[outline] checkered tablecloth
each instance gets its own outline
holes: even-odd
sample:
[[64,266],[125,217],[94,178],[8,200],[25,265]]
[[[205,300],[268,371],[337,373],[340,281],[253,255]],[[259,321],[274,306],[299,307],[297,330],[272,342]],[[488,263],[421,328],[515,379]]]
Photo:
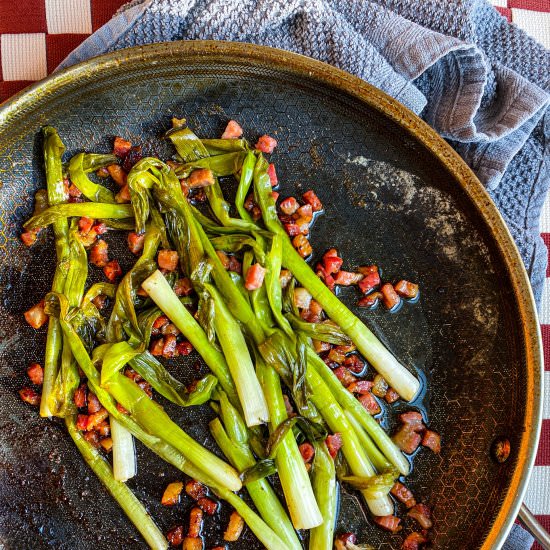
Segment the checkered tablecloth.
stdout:
[[[0,102],[33,82],[47,76],[77,46],[87,37],[111,18],[114,13],[126,0],[0,0]],[[550,267],[547,276],[540,318],[545,350],[545,389],[544,419],[540,444],[526,503],[545,527],[550,530]],[[497,10],[509,20],[525,30],[545,46],[550,49],[550,0],[491,0]],[[550,198],[544,208],[541,225],[541,233],[546,243],[550,246]]]

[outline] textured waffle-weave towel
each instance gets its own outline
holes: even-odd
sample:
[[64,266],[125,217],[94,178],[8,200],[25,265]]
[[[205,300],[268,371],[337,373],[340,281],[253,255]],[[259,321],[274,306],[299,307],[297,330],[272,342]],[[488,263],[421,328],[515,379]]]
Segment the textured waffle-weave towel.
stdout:
[[[531,280],[536,299],[540,302],[547,261],[546,248],[539,235],[539,216],[548,187],[550,119],[548,112],[550,85],[550,53],[515,26],[511,25],[483,0],[373,0],[369,2],[362,0],[135,0],[122,8],[117,16],[88,39],[63,62],[64,67],[98,54],[134,45],[183,39],[208,39],[252,42],[290,50],[333,64],[374,84],[419,114],[453,145],[486,186],[508,225],[521,253]],[[533,539],[515,525],[505,550],[530,548]]]

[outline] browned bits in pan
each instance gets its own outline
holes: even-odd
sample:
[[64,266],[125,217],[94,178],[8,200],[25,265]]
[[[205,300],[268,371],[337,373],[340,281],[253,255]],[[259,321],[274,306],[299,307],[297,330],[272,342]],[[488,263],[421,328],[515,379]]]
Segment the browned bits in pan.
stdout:
[[418,295],[419,289],[418,285],[405,280],[400,280],[394,287],[396,292],[402,297],[406,299],[415,299]]
[[337,535],[334,542],[334,546],[335,550],[346,550],[349,544],[356,544],[357,538],[354,533],[348,532],[349,533],[344,533]]
[[381,408],[375,397],[374,397],[370,391],[359,396],[358,399],[362,405],[371,415],[375,415],[381,412]]
[[305,236],[300,234],[293,238],[292,243],[294,247],[300,255],[304,258],[308,257],[312,253],[312,249],[311,245]]
[[44,378],[44,372],[42,367],[39,363],[33,362],[28,366],[27,370],[27,374],[31,382],[36,385],[42,385]]
[[187,183],[191,189],[206,187],[214,184],[214,177],[213,172],[209,169],[203,168],[205,169],[198,169],[193,171],[188,178]]
[[184,539],[183,543],[182,550],[203,550],[203,542],[201,538],[198,538],[190,537],[189,536]]
[[432,527],[431,512],[430,508],[426,504],[418,503],[411,508],[408,512],[407,515],[411,517],[417,521],[421,528],[425,529],[429,529]]
[[160,250],[158,254],[157,261],[160,269],[163,269],[167,271],[173,271],[177,270],[179,262],[179,258],[177,252],[173,250]]
[[183,542],[184,537],[183,526],[180,525],[173,528],[165,535],[168,541],[172,546],[177,547],[181,546]]
[[114,164],[107,167],[108,172],[111,177],[120,187],[124,187],[127,182],[127,175],[122,168],[122,167],[116,164]]
[[189,516],[189,520],[188,537],[193,538],[199,538],[202,530],[203,522],[203,510],[199,507],[193,507],[190,512]]
[[390,283],[387,283],[382,286],[380,290],[382,294],[382,303],[386,309],[391,310],[397,306],[400,301],[400,297],[396,292],[394,288]]
[[47,321],[48,317],[44,310],[44,299],[37,304],[25,312],[24,315],[26,321],[32,328],[37,329],[41,328]]
[[189,496],[195,500],[197,500],[202,497],[206,496],[206,487],[199,482],[195,480],[191,480],[186,483],[185,487],[185,491]]
[[228,525],[225,531],[223,536],[224,540],[229,542],[233,542],[238,540],[243,530],[244,526],[244,521],[240,515],[234,510],[231,514]]
[[416,505],[416,501],[412,492],[403,484],[397,481],[392,488],[390,492],[394,496],[408,508],[411,508]]
[[127,155],[130,150],[132,146],[131,142],[117,135],[114,140],[113,147],[113,154],[121,158]]
[[21,398],[24,402],[29,404],[35,406],[40,404],[41,396],[35,390],[31,388],[26,387],[19,390],[19,394]]
[[211,499],[207,497],[201,497],[197,499],[197,503],[204,512],[209,515],[213,515],[216,513],[218,506],[217,502],[216,502]]
[[183,489],[183,482],[171,482],[166,488],[162,496],[161,504],[165,506],[172,506],[178,503],[180,499],[180,495]]
[[408,535],[405,539],[402,546],[402,550],[418,550],[422,544],[424,544],[429,541],[424,534],[417,532],[413,532]]
[[122,276],[122,270],[117,260],[111,260],[103,267],[103,271],[105,276],[110,282],[114,282]]
[[440,453],[441,449],[441,443],[439,434],[431,430],[427,429],[424,433],[422,440],[422,445],[432,450],[436,454]]
[[498,437],[493,443],[491,451],[494,458],[497,462],[502,463],[506,462],[508,460],[511,450],[511,445],[509,439],[502,437]]
[[383,529],[392,533],[397,533],[403,528],[399,525],[402,519],[392,515],[387,516],[375,517],[373,519],[376,524]]
[[142,252],[145,239],[145,234],[140,235],[135,232],[129,232],[127,239],[129,249],[134,255],[138,255]]

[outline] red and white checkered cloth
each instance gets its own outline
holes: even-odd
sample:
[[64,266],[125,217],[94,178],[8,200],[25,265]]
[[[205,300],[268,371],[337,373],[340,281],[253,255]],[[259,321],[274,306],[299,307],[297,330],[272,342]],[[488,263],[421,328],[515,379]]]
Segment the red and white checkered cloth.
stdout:
[[[127,0],[0,0],[0,57],[1,61],[0,102],[35,81],[43,78],[49,73],[75,48],[87,37],[110,19],[114,13]],[[546,528],[550,531],[550,268],[548,269],[540,317],[545,353],[545,392],[542,435],[536,462],[526,500],[528,506]],[[491,0],[496,9],[511,21],[526,31],[546,47],[550,49],[550,0]],[[550,248],[550,197],[544,207],[541,224],[541,233]]]

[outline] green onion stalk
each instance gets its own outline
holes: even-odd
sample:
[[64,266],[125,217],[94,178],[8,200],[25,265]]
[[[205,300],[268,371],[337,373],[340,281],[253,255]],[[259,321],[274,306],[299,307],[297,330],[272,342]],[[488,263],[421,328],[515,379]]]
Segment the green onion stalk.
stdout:
[[120,342],[110,346],[103,358],[101,373],[101,386],[136,419],[141,426],[150,433],[158,436],[186,455],[189,460],[207,472],[230,490],[239,490],[242,485],[239,478],[234,469],[204,448],[172,421],[160,405],[150,399],[144,391],[133,381],[119,372],[129,360],[139,354],[126,342]]
[[215,310],[214,324],[217,335],[238,393],[247,426],[255,426],[269,421],[269,415],[266,401],[256,374],[248,348],[240,327],[238,323],[225,305],[217,290],[212,285],[204,284],[205,288],[213,298]]
[[267,170],[267,161],[260,155],[257,161],[253,180],[256,199],[260,207],[265,225],[272,233],[280,234],[283,240],[283,264],[321,305],[327,314],[351,339],[360,351],[373,366],[404,399],[411,401],[419,391],[419,382],[384,346],[368,328],[336,297],[316,275],[306,262],[296,251],[278,219],[275,202],[271,195],[271,186]]
[[[247,428],[237,409],[233,407],[224,392],[218,392],[220,401],[220,412],[223,423],[216,417],[210,424],[210,431],[223,453],[238,471],[242,472],[257,465],[249,445]],[[264,520],[281,538],[289,548],[300,550],[301,545],[291,522],[285,510],[267,479],[263,478],[248,482],[245,486],[256,508]]]
[[309,546],[309,550],[332,550],[333,546],[334,531],[336,522],[338,501],[338,488],[336,480],[335,466],[326,446],[323,442],[315,445],[315,454],[312,466],[312,484],[316,499],[323,517],[323,523],[310,531]]
[[154,302],[189,341],[202,357],[211,370],[218,379],[222,388],[230,397],[233,403],[238,403],[237,394],[228,365],[223,355],[212,345],[203,329],[180,301],[167,281],[160,271],[156,271],[141,284],[143,288]]
[[[195,270],[205,252],[213,266],[212,275],[218,289],[224,298],[231,313],[246,326],[256,342],[261,341],[264,336],[262,328],[256,321],[252,310],[232,281],[215,252],[214,247],[196,217],[204,218],[185,201],[177,201],[178,208],[173,207],[184,220],[189,237],[189,248],[194,253],[179,254],[188,258],[190,270]],[[210,157],[208,149],[196,135],[186,126],[178,126],[167,132],[167,137],[172,141],[181,159],[188,163],[176,170],[179,176],[187,176],[195,168],[210,168],[215,176],[234,175],[244,166],[239,187],[246,186],[246,178],[252,167],[250,153],[243,150]],[[223,226],[257,234],[260,228],[248,218],[238,219],[229,216],[230,206],[225,200],[217,179],[215,179],[214,185],[206,187],[206,193],[211,209]],[[173,195],[180,196],[179,181],[169,169],[166,173],[163,167],[163,178],[159,178],[158,188],[170,187]],[[157,193],[157,200],[162,201],[164,195]]]
[[103,354],[103,361],[101,379],[99,373],[87,352],[80,338],[68,320],[69,311],[68,302],[63,295],[51,293],[50,298],[57,298],[59,305],[59,317],[62,329],[71,347],[72,352],[80,367],[88,379],[88,384],[110,415],[127,427],[126,417],[118,411],[116,404],[119,403],[130,412],[132,418],[142,430],[172,446],[183,454],[187,459],[206,471],[223,486],[232,491],[239,490],[242,484],[235,470],[203,447],[187,434],[169,418],[160,405],[149,399],[146,393],[133,381],[118,372],[130,358],[138,353],[126,341],[115,344],[106,344],[93,351],[98,355]]
[[[329,389],[318,374],[312,369],[308,369],[307,379],[311,389],[311,400],[334,433],[340,433],[342,440],[342,451],[350,468],[354,475],[362,477],[369,477],[377,475],[364,450],[354,430],[343,411],[333,398]],[[394,509],[393,504],[388,495],[378,495],[374,498],[368,494],[363,493],[367,505],[372,513],[376,516],[384,516],[392,514]]]
[[[63,284],[63,289],[70,307],[79,307],[83,299],[88,270],[87,256],[86,251],[78,236],[78,224],[74,219],[71,223],[68,235],[68,255],[66,259],[67,267]],[[80,378],[77,366],[65,337],[63,336],[63,343],[61,351],[61,363],[50,394],[49,405],[50,410],[55,416],[63,417],[74,412],[76,408],[74,404],[73,395],[80,382]]]
[[[107,342],[114,343],[123,340],[126,334],[133,334],[137,339],[141,336],[134,304],[139,281],[157,267],[153,260],[156,254],[161,238],[161,231],[155,223],[150,223],[147,227],[142,254],[133,267],[125,276],[116,289],[115,302],[105,332]],[[134,440],[130,432],[111,415],[110,420],[111,427],[113,467],[115,479],[126,482],[137,474],[137,461]]]
[[[199,460],[200,468],[188,459],[184,443],[174,446],[164,440],[156,434],[156,429],[151,430],[151,433],[142,428],[133,416],[121,413],[117,407],[117,402],[106,390],[101,387],[100,374],[89,356],[83,343],[67,318],[68,310],[68,303],[65,297],[61,295],[51,295],[58,300],[61,327],[68,340],[75,358],[88,379],[88,385],[111,416],[129,431],[147,447],[164,460],[180,470],[185,474],[209,487],[221,498],[225,500],[236,509],[259,540],[270,550],[286,549],[285,544],[268,525],[237,496],[232,491],[241,486],[240,480],[235,481],[235,473],[231,472],[229,476],[233,481],[227,484],[228,478],[224,475],[222,479],[216,479],[207,461]],[[110,348],[109,344],[97,347],[94,351],[94,356],[104,358]],[[107,365],[107,369],[113,371],[113,365]],[[118,354],[114,354],[116,364]],[[161,408],[151,402],[156,407]],[[208,475],[204,470],[208,470]],[[231,484],[231,488],[226,487]]]
[[172,376],[160,362],[147,351],[146,351],[129,360],[129,365],[143,378],[152,385],[153,389],[170,401],[180,406],[185,407],[196,405],[200,405],[209,401],[218,383],[218,379],[213,374],[208,374],[198,381],[193,391],[189,392],[183,383]]
[[115,478],[109,464],[95,447],[86,441],[80,431],[77,429],[74,416],[66,416],[66,425],[70,435],[86,462],[126,514],[152,550],[164,550],[168,548],[168,542],[143,505],[126,485]]
[[[52,416],[52,408],[58,408],[53,393],[55,381],[57,377],[63,344],[63,338],[59,320],[50,316],[49,320],[45,352],[44,369],[44,377],[40,407],[40,415],[47,418]],[[64,187],[62,157],[65,147],[56,130],[51,127],[44,127],[43,132],[44,141],[43,148],[47,186],[48,204],[52,206],[63,203],[66,199]],[[53,226],[54,231],[57,262],[51,290],[57,292],[63,292],[66,273],[68,268],[69,252],[68,234],[69,228],[67,219],[60,219]]]
[[[307,471],[292,432],[288,432],[278,446],[275,458],[279,477],[293,525],[297,529],[311,529],[322,524],[323,518],[316,501]],[[270,426],[271,431],[275,430],[288,416],[286,411],[279,377],[273,368],[265,364],[262,360],[257,360],[257,370],[269,408]]]
[[134,214],[132,205],[125,204],[92,203],[87,202],[83,203],[70,203],[56,204],[51,206],[43,212],[30,218],[23,226],[27,229],[32,229],[45,227],[66,218],[87,216],[95,219],[102,218],[108,218],[116,220],[121,220],[133,218]]
[[[88,199],[93,202],[116,203],[114,193],[102,185],[92,182],[86,174],[85,167],[94,166],[96,169],[111,164],[116,163],[116,155],[86,155],[85,153],[79,153],[71,158],[69,165],[69,175],[72,182],[82,193]],[[88,159],[90,156],[94,159]]]
[[[193,168],[207,168],[213,171],[214,177],[214,183],[205,189],[208,200],[213,213],[223,226],[252,231],[260,229],[249,219],[241,219],[229,217],[230,206],[224,198],[217,176],[231,175],[236,173],[249,157],[246,151],[247,146],[243,139],[237,145],[238,149],[225,152],[221,148],[228,148],[226,144],[220,143],[226,140],[211,140],[207,141],[208,146],[201,140],[187,127],[173,128],[166,136],[171,140],[183,162],[188,163],[176,169],[183,175],[188,175]],[[210,150],[218,153],[211,156]],[[230,148],[235,149],[235,144],[231,144]]]
[[351,412],[344,410],[344,413],[355,432],[363,449],[364,449],[369,459],[377,471],[381,472],[390,468],[392,465],[380,451],[374,442],[361,425],[356,419]]
[[110,343],[115,343],[125,339],[127,334],[132,334],[137,340],[141,340],[142,336],[135,308],[135,303],[137,292],[142,281],[156,269],[155,257],[161,240],[161,231],[156,224],[150,223],[145,234],[143,251],[131,270],[127,272],[116,289],[115,302],[106,329],[106,340]]
[[114,478],[118,481],[126,481],[134,477],[137,473],[137,462],[135,454],[135,450],[134,439],[131,433],[121,424],[114,418],[110,416],[110,422],[111,436],[113,443],[112,449],[113,465],[113,472]]
[[261,340],[264,336],[261,328],[255,321],[254,314],[245,298],[234,284],[217,255],[214,248],[204,230],[196,220],[191,206],[183,195],[177,175],[164,163],[155,158],[144,158],[133,167],[128,176],[128,183],[132,200],[132,206],[135,212],[136,222],[139,231],[143,230],[150,213],[151,191],[165,213],[165,219],[172,239],[176,246],[183,270],[192,273],[204,259],[205,253],[212,266],[212,277],[218,289],[223,296],[231,313],[251,331],[255,341]]
[[[308,375],[311,370],[316,372],[326,385],[343,410],[354,418],[359,425],[363,428],[376,444],[387,460],[397,468],[402,475],[408,475],[410,471],[410,463],[384,430],[353,395],[353,394],[343,387],[341,383],[333,372],[313,350],[314,349],[308,348]],[[381,459],[374,458],[373,463]],[[369,447],[367,444],[366,451]]]

